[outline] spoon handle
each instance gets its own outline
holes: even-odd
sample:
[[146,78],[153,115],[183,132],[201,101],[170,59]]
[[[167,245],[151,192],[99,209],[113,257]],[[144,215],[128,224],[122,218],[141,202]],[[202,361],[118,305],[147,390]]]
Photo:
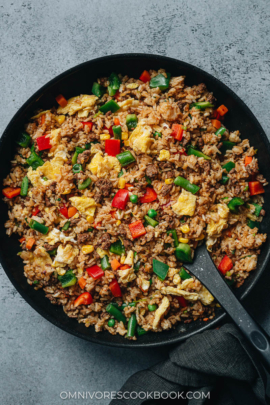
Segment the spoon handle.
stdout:
[[270,338],[266,333],[250,315],[244,308],[220,274],[217,269],[208,252],[201,257],[200,258],[200,262],[184,266],[199,279],[212,294],[232,319],[253,347],[257,350],[266,369],[270,374]]

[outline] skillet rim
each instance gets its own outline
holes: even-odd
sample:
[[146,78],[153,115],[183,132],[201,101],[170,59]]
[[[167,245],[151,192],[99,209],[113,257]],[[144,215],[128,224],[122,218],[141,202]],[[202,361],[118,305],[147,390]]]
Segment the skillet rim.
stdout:
[[[86,61],[78,65],[72,67],[58,75],[46,83],[31,96],[30,96],[14,115],[4,130],[0,140],[0,152],[5,138],[8,134],[10,128],[27,107],[31,103],[38,100],[48,88],[64,78],[66,79],[75,72],[87,66],[91,67],[92,64],[103,62],[104,63],[111,61],[113,59],[123,60],[131,58],[142,58],[159,61],[166,61],[176,66],[180,64],[185,67],[191,72],[194,71],[203,75],[210,81],[232,97],[236,103],[240,105],[245,112],[250,118],[258,129],[258,133],[267,149],[267,152],[270,159],[270,143],[264,130],[258,120],[249,108],[240,97],[225,84],[215,77],[202,69],[181,60],[165,56],[145,53],[125,53],[123,54],[108,55]],[[123,343],[106,342],[100,341],[94,337],[84,335],[61,323],[34,302],[15,279],[9,271],[8,267],[2,254],[2,250],[0,245],[0,262],[7,276],[15,288],[30,306],[49,322],[74,336],[78,337],[89,342],[110,347],[127,348],[150,348],[171,345],[181,342],[197,334],[214,327],[223,320],[227,315],[223,308],[218,316],[217,314],[214,319],[207,323],[198,325],[198,329],[188,332],[185,336],[180,334],[176,337],[171,339],[167,338],[162,342],[141,343],[137,341],[133,342],[123,338]],[[266,267],[269,261],[270,253],[270,247],[269,247],[264,260],[260,268],[254,273],[252,282],[238,298],[241,301],[253,290]]]

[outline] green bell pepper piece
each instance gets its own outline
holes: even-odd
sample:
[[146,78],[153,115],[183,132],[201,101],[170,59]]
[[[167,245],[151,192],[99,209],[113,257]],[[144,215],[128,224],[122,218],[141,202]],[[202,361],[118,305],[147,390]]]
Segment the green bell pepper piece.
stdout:
[[129,131],[131,131],[135,129],[137,125],[138,121],[138,119],[136,115],[137,114],[128,114],[126,117],[126,124],[128,128]]
[[121,84],[121,81],[117,74],[113,73],[109,76],[109,83],[110,83],[108,87],[108,92],[110,96],[114,96],[119,89]]
[[34,144],[31,148],[31,153],[28,159],[26,159],[27,164],[32,167],[33,171],[34,170],[38,169],[36,168],[43,165],[44,163],[40,156],[39,157],[35,151],[35,147]]
[[153,227],[156,227],[159,223],[159,222],[151,218],[147,215],[144,216],[144,217],[147,223],[148,224]]
[[234,168],[235,168],[235,163],[230,161],[228,162],[221,167],[226,170],[228,173]]
[[125,248],[121,241],[122,240],[119,240],[117,241],[112,244],[111,244],[110,248],[110,252],[118,255],[121,255],[125,253]]
[[99,84],[100,83],[94,82],[92,88],[92,93],[96,96],[100,98],[101,97],[105,94],[106,90],[107,89]]
[[222,174],[222,178],[220,182],[222,182],[220,183],[224,185],[228,182],[229,178],[229,177],[224,174]]
[[228,208],[234,213],[238,213],[238,207],[244,204],[244,203],[243,199],[242,199],[238,197],[234,197],[228,204]]
[[66,272],[65,275],[61,276],[58,276],[58,280],[60,281],[63,288],[69,287],[75,285],[77,281],[77,279],[72,270],[70,270]]
[[174,241],[174,246],[177,247],[179,243],[177,233],[175,229],[173,230],[167,230],[167,234],[172,236],[172,237]]
[[116,126],[113,126],[112,128],[114,136],[114,139],[118,139],[121,140],[122,138],[122,129],[120,125]]
[[259,228],[260,224],[260,222],[251,220],[250,219],[247,221],[247,225],[252,229],[256,228],[254,227]]
[[176,258],[180,261],[183,262],[192,263],[193,259],[192,258],[192,251],[189,245],[187,244],[180,243],[177,247],[175,251]]
[[87,188],[92,182],[92,179],[91,178],[87,178],[87,179],[82,182],[83,183],[78,183],[78,188],[79,190],[83,190]]
[[159,87],[161,91],[162,90],[165,90],[169,88],[169,86],[171,74],[167,73],[167,79],[163,74],[159,74],[151,79],[150,82],[150,88],[155,88]]
[[255,214],[258,218],[262,209],[262,206],[258,205],[260,204],[253,203],[252,204],[255,208],[254,214]]
[[17,142],[21,147],[25,148],[29,145],[31,140],[31,136],[28,134],[24,132],[23,132],[20,137],[20,138]]
[[155,259],[153,259],[153,271],[160,279],[165,280],[166,277],[169,269],[169,266],[166,264]]
[[179,274],[181,278],[181,279],[185,280],[191,278],[193,278],[188,274],[190,273],[187,273],[185,269],[182,267],[180,270]]
[[101,266],[102,270],[107,270],[111,268],[111,267],[108,256],[106,254],[101,260]]
[[222,145],[220,149],[220,152],[223,154],[225,154],[227,150],[232,150],[235,145],[235,143],[228,141],[224,141],[223,140]]
[[104,105],[100,107],[100,111],[105,114],[110,111],[113,113],[119,110],[120,108],[120,106],[113,100],[111,100],[105,104]]
[[199,109],[211,108],[215,106],[209,102],[196,102],[191,104],[190,103],[190,108],[195,107]]

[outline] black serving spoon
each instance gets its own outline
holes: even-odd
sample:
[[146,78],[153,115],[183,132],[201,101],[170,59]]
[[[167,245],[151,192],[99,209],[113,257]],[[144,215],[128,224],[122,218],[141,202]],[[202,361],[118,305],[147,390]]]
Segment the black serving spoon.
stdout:
[[248,313],[236,297],[219,272],[213,262],[211,257],[206,248],[204,243],[196,249],[196,251],[193,263],[185,263],[184,267],[192,273],[212,294],[232,319],[246,338],[257,351],[260,356],[265,369],[270,373],[270,338],[260,326],[254,320]]

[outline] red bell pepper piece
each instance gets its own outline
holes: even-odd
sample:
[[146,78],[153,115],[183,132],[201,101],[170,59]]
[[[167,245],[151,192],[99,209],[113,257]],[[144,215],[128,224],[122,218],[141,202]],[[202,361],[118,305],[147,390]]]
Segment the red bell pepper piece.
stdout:
[[233,263],[231,259],[230,259],[226,254],[220,263],[218,267],[218,270],[224,275],[230,270],[232,269],[233,265]]
[[50,138],[46,136],[46,134],[43,136],[39,137],[36,139],[39,151],[50,149],[53,146],[50,143]]
[[114,157],[118,154],[120,154],[120,140],[118,139],[108,139],[106,140],[105,141],[105,153],[106,153],[110,156],[114,156]]
[[183,148],[177,152],[173,153],[175,154],[178,154],[187,156],[187,154],[184,148]]
[[89,275],[96,280],[97,279],[102,278],[100,277],[104,276],[104,272],[99,266],[95,265],[93,266],[86,269],[86,270]]
[[127,203],[129,199],[129,194],[128,190],[124,189],[120,189],[116,194],[113,199],[112,203],[112,207],[117,208],[123,210],[126,208]]
[[225,115],[228,111],[228,109],[225,105],[221,105],[221,106],[217,108],[217,113],[219,113],[221,117]]
[[104,129],[108,130],[110,135],[113,136],[114,136],[112,126],[108,128],[105,126],[104,125]]
[[59,209],[59,210],[62,215],[68,219],[69,218],[68,215],[68,208],[65,206],[64,206]]
[[176,139],[180,141],[182,140],[183,133],[183,129],[181,125],[177,124],[173,124],[172,127],[173,132],[172,132],[171,136],[172,136]]
[[121,297],[122,295],[122,293],[119,285],[116,279],[114,279],[109,285],[109,287],[111,291],[115,298],[116,297]]
[[157,195],[154,189],[149,187],[147,187],[146,190],[146,192],[144,196],[140,198],[140,202],[143,203],[149,203],[154,201],[155,199],[156,201]]
[[250,194],[251,196],[261,194],[265,192],[265,191],[262,185],[259,181],[251,181],[253,182],[249,182],[249,186]]
[[93,122],[81,122],[85,128],[85,126],[89,127],[90,130],[90,132],[93,126]]
[[118,102],[120,98],[120,93],[118,89],[116,93],[114,96],[114,97]]
[[34,208],[32,212],[32,216],[36,216],[40,211],[38,207],[37,207],[35,208]]
[[74,302],[74,306],[76,307],[80,305],[90,305],[93,301],[93,299],[90,293],[89,292],[85,292],[78,296],[78,297]]
[[67,105],[67,101],[63,95],[61,94],[59,94],[56,98],[57,103],[62,107],[65,107]]
[[219,120],[221,116],[220,117],[220,113],[216,110],[214,110],[213,113],[213,117],[217,119],[218,120]]
[[146,234],[146,231],[143,224],[141,220],[139,220],[134,222],[130,224],[129,223],[129,228],[131,232],[133,239],[137,238]]
[[144,70],[139,79],[145,83],[150,81],[151,79],[151,77],[148,71],[146,70]]
[[99,223],[93,224],[93,228],[96,229],[101,225],[101,222],[97,222]]
[[10,199],[15,197],[19,195],[20,195],[20,193],[21,189],[19,188],[8,187],[4,189],[3,188],[2,192],[4,196]]
[[183,308],[188,306],[187,302],[185,298],[181,296],[178,296],[177,299],[179,303]]

